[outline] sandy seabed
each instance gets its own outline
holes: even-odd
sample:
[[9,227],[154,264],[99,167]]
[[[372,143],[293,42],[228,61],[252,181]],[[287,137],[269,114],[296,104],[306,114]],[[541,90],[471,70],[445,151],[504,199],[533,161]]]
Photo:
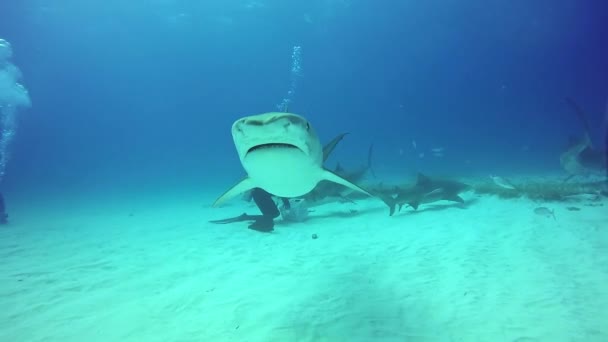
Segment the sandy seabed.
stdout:
[[[386,206],[372,199],[352,204],[330,204],[317,207],[305,223],[277,223],[274,233],[264,234],[247,229],[245,222],[216,226],[206,221],[237,215],[255,208],[238,200],[223,208],[210,209],[211,196],[175,194],[169,195],[55,198],[51,201],[18,200],[11,207],[11,225],[0,227],[0,342],[79,341],[465,341],[608,341],[608,201],[576,200],[566,203],[535,203],[526,199],[502,199],[468,193],[466,206],[444,202],[422,206],[418,211],[407,209],[390,218]],[[555,210],[555,219],[534,214],[534,208],[543,205]]]

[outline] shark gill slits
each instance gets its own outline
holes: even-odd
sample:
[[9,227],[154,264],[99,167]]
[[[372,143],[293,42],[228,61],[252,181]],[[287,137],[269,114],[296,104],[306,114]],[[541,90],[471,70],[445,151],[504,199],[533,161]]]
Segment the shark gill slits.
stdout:
[[247,153],[250,153],[254,151],[259,150],[274,148],[289,148],[298,149],[295,145],[283,143],[269,143],[267,144],[262,144],[254,146],[249,149]]

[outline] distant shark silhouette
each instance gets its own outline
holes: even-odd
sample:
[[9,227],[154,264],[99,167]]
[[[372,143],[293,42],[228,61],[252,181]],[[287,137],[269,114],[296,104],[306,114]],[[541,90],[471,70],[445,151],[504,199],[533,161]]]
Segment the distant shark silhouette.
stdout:
[[453,201],[451,202],[465,203],[459,194],[469,189],[469,185],[457,181],[449,180],[443,180],[433,179],[421,173],[418,173],[417,182],[412,186],[403,189],[398,187],[391,191],[376,190],[374,193],[384,201],[389,207],[391,217],[398,208],[399,212],[406,203],[416,211],[421,204],[430,203],[442,200]]
[[[604,150],[599,150],[593,145],[590,134],[589,123],[586,114],[574,100],[567,98],[566,101],[572,108],[583,126],[584,132],[582,138],[578,139],[572,144],[560,156],[560,163],[562,167],[569,175],[564,181],[566,181],[577,175],[585,175],[602,173],[606,173],[608,169],[608,131],[606,132],[605,145]],[[608,126],[605,128],[608,130]]]

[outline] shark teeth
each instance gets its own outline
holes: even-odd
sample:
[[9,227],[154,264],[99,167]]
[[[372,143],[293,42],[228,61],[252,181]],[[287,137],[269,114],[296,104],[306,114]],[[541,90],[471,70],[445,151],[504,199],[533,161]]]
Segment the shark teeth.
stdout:
[[258,150],[273,148],[291,148],[298,149],[298,147],[294,145],[285,143],[269,143],[265,144],[262,144],[251,147],[247,152],[248,153]]

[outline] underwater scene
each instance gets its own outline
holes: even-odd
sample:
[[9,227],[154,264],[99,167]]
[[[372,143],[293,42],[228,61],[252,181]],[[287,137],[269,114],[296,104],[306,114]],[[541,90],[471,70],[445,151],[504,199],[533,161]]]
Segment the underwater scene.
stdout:
[[608,341],[608,2],[600,0],[511,1],[307,0],[0,0],[0,342],[190,342],[201,341],[288,342],[443,341],[459,342]]

